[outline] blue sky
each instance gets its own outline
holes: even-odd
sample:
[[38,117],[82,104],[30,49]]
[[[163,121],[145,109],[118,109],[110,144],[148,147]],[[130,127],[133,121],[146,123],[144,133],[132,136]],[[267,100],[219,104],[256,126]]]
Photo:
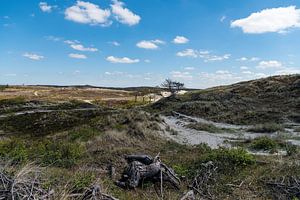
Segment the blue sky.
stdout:
[[279,74],[289,74],[300,73],[300,0],[270,0],[266,1],[256,0],[145,0],[87,0],[83,1],[67,0],[48,0],[44,1],[30,0],[23,1],[17,0],[0,0],[0,84],[53,84],[62,85],[89,84],[101,86],[157,86],[167,77],[184,82],[188,87],[203,88]]

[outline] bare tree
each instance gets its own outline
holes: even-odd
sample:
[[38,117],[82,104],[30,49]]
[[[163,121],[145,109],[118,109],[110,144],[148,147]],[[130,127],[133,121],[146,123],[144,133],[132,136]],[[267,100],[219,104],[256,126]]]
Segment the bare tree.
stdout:
[[172,79],[166,79],[161,85],[161,87],[166,88],[171,94],[173,96],[177,93],[182,89],[184,88],[184,83],[179,82],[171,80]]

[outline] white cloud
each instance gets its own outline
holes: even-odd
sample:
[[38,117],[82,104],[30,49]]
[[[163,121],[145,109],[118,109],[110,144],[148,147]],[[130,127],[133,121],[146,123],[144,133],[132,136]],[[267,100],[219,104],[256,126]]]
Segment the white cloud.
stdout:
[[40,9],[44,12],[48,12],[48,13],[52,12],[53,6],[48,5],[46,2],[40,2],[39,5]]
[[252,62],[260,60],[260,58],[256,57],[252,57],[248,58],[246,57],[242,57],[235,60],[243,62],[241,61],[251,61]]
[[44,58],[44,56],[32,53],[24,53],[23,56],[32,60],[40,60]]
[[198,56],[198,52],[196,50],[192,49],[188,49],[184,50],[180,52],[179,51],[176,55],[180,57],[188,57],[197,58]]
[[275,60],[270,60],[268,61],[261,61],[257,67],[257,69],[267,69],[278,68],[282,68],[283,66],[284,65],[280,62]]
[[70,59],[71,58],[80,59],[87,59],[87,56],[82,54],[78,54],[73,53],[69,54]]
[[292,68],[286,67],[282,69],[275,72],[275,75],[283,75],[296,74],[300,74],[300,68]]
[[191,71],[196,69],[193,67],[185,67],[184,70]]
[[151,41],[143,40],[141,41],[136,44],[137,47],[147,49],[158,49],[159,47],[158,45],[166,43],[164,41],[157,39],[155,40],[149,40]]
[[78,44],[71,44],[70,47],[76,50],[80,51],[84,51],[95,52],[99,50],[97,48],[87,47],[82,46],[84,45]]
[[242,28],[243,32],[246,33],[257,34],[269,32],[275,32],[282,33],[287,31],[291,28],[300,27],[300,9],[298,9],[294,6],[287,7],[283,7],[267,9],[252,14],[246,18],[236,20],[231,23],[231,27],[238,27]]
[[242,58],[237,59],[237,61],[247,61],[249,59],[245,57],[240,57]]
[[141,19],[141,17],[133,13],[133,12],[126,8],[124,8],[124,3],[117,0],[113,0],[113,4],[111,6],[112,12],[115,16],[116,20],[120,22],[121,23],[126,24],[130,26],[132,26],[138,24]]
[[222,16],[220,19],[220,22],[224,22],[224,21],[227,17],[226,16]]
[[106,58],[106,60],[112,63],[120,63],[127,64],[138,63],[139,61],[139,59],[131,59],[127,57],[120,58],[112,56],[110,56]]
[[148,63],[152,62],[148,59],[145,59],[144,62]]
[[189,42],[189,39],[185,38],[187,37],[181,36],[177,36],[173,39],[173,43],[178,44],[184,44]]
[[213,55],[209,55],[201,57],[204,58],[204,62],[207,62],[220,61],[226,60],[230,58],[231,54],[225,54],[221,56]]
[[247,70],[249,68],[246,66],[241,66],[240,69],[243,70]]
[[114,46],[120,46],[120,43],[116,41],[113,41],[111,42],[108,43]]
[[70,44],[76,44],[81,43],[79,41],[75,40],[65,40],[64,43],[72,45]]
[[249,71],[242,71],[243,74],[253,74],[253,72]]
[[176,79],[176,78],[180,79],[189,80],[193,79],[193,76],[189,73],[191,72],[189,72],[174,71],[170,72],[171,76]]
[[62,38],[53,36],[45,36],[46,40],[48,40],[52,41],[57,42],[62,40]]
[[219,70],[214,73],[218,74],[230,74],[230,72],[226,70]]
[[210,53],[212,52],[206,51],[199,51],[192,49],[187,49],[177,53],[176,55],[180,57],[189,57],[196,58],[198,57],[204,59],[204,63],[205,62],[222,61],[230,58],[231,55],[230,54],[218,55],[214,55]]
[[107,9],[102,9],[97,5],[92,3],[81,1],[76,1],[78,2],[74,5],[70,7],[65,10],[65,19],[67,19],[76,22],[85,24],[96,25],[107,26],[111,24],[112,23],[108,20],[111,14],[109,10]]

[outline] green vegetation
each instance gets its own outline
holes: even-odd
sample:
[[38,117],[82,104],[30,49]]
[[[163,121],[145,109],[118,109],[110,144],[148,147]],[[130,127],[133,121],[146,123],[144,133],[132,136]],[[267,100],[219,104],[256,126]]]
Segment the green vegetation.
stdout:
[[267,123],[263,124],[255,125],[255,126],[248,129],[247,131],[251,132],[260,133],[272,133],[280,131],[284,131],[284,129],[282,125],[274,123]]
[[298,82],[300,75],[290,75],[288,76],[275,76],[267,78],[238,83],[231,85],[211,88],[187,93],[174,99],[168,98],[163,99],[149,106],[148,111],[155,112],[169,113],[174,111],[192,116],[201,117],[209,120],[234,124],[253,125],[260,123],[281,123],[287,118],[291,118],[295,121],[299,121],[299,107],[298,109],[299,101],[298,97],[299,89]]
[[31,142],[29,141],[18,139],[13,139],[11,140],[1,141],[0,146],[0,156],[5,159],[10,160],[16,163],[25,163],[29,161],[35,161],[40,164],[44,166],[54,165],[55,166],[67,168],[73,167],[84,154],[84,148],[82,145],[75,143],[63,142],[51,140],[44,140]]
[[263,150],[267,151],[265,150],[273,151],[277,150],[278,146],[279,147],[277,142],[274,140],[268,137],[261,137],[254,139],[254,140],[251,145],[250,147],[253,149],[258,150]]
[[255,162],[255,158],[245,150],[242,148],[232,149],[222,148],[218,148],[220,149],[213,150],[206,155],[204,157],[202,161],[200,162],[205,162],[212,161],[218,164],[219,168],[221,168],[225,170],[231,170],[239,167],[243,167],[254,164]]
[[0,92],[4,91],[7,87],[8,89],[8,86],[6,85],[0,85]]
[[234,133],[235,131],[235,130],[227,128],[220,128],[212,124],[204,123],[196,122],[198,123],[191,123],[187,125],[187,127],[193,129],[201,131],[206,131],[212,133],[221,133],[225,132],[230,133]]

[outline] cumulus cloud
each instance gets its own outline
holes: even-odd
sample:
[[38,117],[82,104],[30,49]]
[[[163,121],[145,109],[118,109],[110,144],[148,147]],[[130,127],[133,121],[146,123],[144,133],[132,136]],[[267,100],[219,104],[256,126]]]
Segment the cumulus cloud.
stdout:
[[184,70],[191,71],[196,69],[193,67],[185,67]]
[[111,4],[112,13],[115,15],[116,20],[123,24],[125,24],[131,26],[138,24],[140,22],[141,18],[139,15],[135,14],[130,10],[128,8],[124,8],[124,3],[117,0],[113,0],[113,4]]
[[87,56],[82,54],[78,54],[73,53],[69,54],[70,59],[71,58],[80,59],[87,59]]
[[111,41],[113,42],[107,42],[110,44],[114,46],[120,46],[120,43],[116,41]]
[[259,34],[269,32],[275,32],[282,33],[287,31],[292,28],[300,27],[300,9],[298,9],[294,6],[287,7],[281,7],[277,8],[265,9],[259,12],[253,13],[249,16],[245,18],[236,20],[231,23],[231,27],[238,27],[242,29],[244,33]]
[[173,39],[173,43],[178,44],[184,44],[189,42],[189,39],[185,38],[187,37],[181,36],[177,36]]
[[177,56],[182,57],[188,57],[197,58],[198,56],[198,52],[196,50],[192,49],[187,49],[182,51],[181,51],[176,54]]
[[97,48],[87,47],[82,46],[84,45],[78,44],[71,44],[70,47],[76,50],[80,51],[84,51],[95,52],[99,50]]
[[118,63],[127,64],[138,63],[139,61],[139,59],[131,59],[127,57],[120,58],[112,56],[110,56],[106,58],[106,60],[112,63]]
[[207,51],[200,51],[192,49],[187,49],[182,51],[181,51],[176,54],[177,56],[182,57],[186,57],[199,58],[197,57],[204,59],[204,62],[206,62],[221,61],[226,60],[230,58],[231,54],[217,55],[213,55],[211,52]]
[[242,57],[235,60],[243,62],[241,61],[251,61],[252,62],[260,60],[260,58],[256,57],[252,57],[248,58],[246,57]]
[[165,42],[161,40],[157,39],[155,40],[149,40],[151,41],[143,40],[141,41],[136,44],[137,47],[145,49],[158,49],[160,44],[164,44]]
[[171,76],[176,79],[190,80],[194,78],[193,77],[190,72],[189,72],[173,71],[169,73],[171,74]]
[[271,60],[267,61],[261,61],[257,67],[257,69],[267,69],[282,68],[283,66],[284,65],[280,62],[275,60]]
[[44,56],[33,53],[24,53],[23,56],[24,57],[28,58],[32,60],[38,60],[36,61],[43,59],[44,57]]
[[109,10],[107,9],[101,9],[98,5],[88,2],[81,1],[77,1],[76,4],[70,7],[65,10],[65,19],[80,23],[94,25],[108,26],[112,23],[108,20],[111,14]]
[[93,47],[86,47],[79,42],[80,41],[74,40],[65,40],[64,43],[70,45],[71,48],[78,51],[84,51],[93,52],[97,52],[98,50],[97,48]]
[[241,66],[240,69],[243,70],[247,70],[249,68],[246,66]]
[[51,10],[55,7],[54,6],[48,5],[47,2],[40,2],[39,5],[40,9],[44,12],[48,12],[49,13],[53,11]]
[[276,71],[274,75],[283,75],[296,74],[300,74],[300,68],[296,68],[284,67],[284,68],[277,71]]

